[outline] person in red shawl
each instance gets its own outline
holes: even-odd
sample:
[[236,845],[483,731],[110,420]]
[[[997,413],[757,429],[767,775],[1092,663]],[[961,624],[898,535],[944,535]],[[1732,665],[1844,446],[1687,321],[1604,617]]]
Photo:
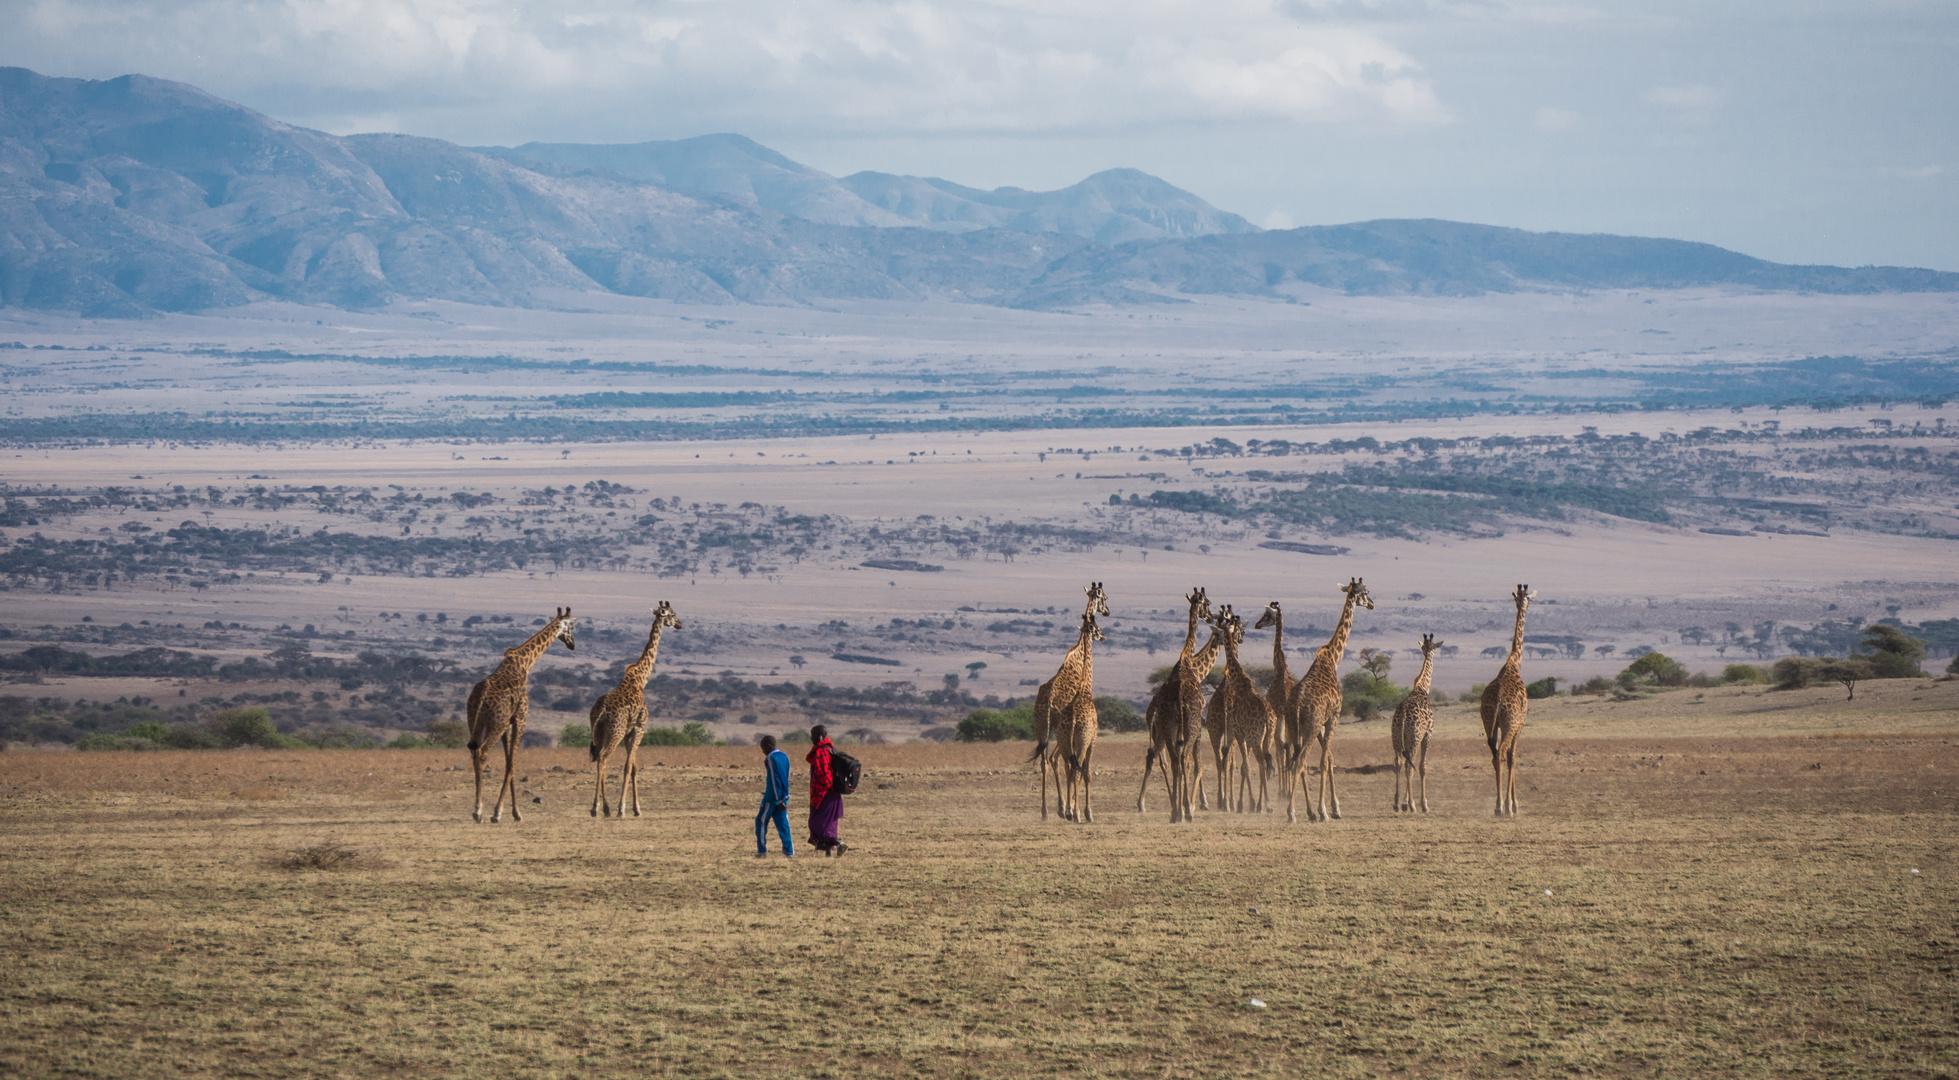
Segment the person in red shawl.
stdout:
[[809,823],[811,843],[828,857],[841,855],[849,849],[838,837],[839,822],[842,812],[842,793],[833,789],[831,758],[832,743],[827,737],[826,726],[818,724],[811,729],[812,748],[805,757],[811,768],[810,810]]

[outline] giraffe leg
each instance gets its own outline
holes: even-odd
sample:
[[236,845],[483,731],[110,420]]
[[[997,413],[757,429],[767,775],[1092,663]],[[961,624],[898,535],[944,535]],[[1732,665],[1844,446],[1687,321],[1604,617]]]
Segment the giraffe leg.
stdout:
[[1081,806],[1082,822],[1093,823],[1092,808],[1090,797],[1092,774],[1091,764],[1093,751],[1092,743],[1081,759]]
[[471,756],[473,771],[475,778],[475,809],[473,815],[474,820],[479,823],[483,821],[482,796],[482,784],[483,772],[487,756],[486,749],[480,744],[471,749]]
[[[607,754],[603,751],[599,751],[594,757],[595,783],[594,795],[590,811],[590,816],[596,817],[600,816],[601,803],[605,788],[605,771]],[[609,806],[606,814],[609,816]]]
[[[1037,747],[1037,766],[1041,774],[1041,820],[1045,822],[1048,818],[1048,771],[1044,752]],[[1143,787],[1147,788],[1148,772],[1146,767]],[[1143,795],[1139,794],[1138,806],[1140,812],[1142,808],[1142,801]]]
[[[509,786],[510,777],[508,767],[506,767],[505,775],[500,779],[496,798],[491,817],[491,824],[500,823],[502,816],[503,804],[505,793]],[[507,732],[502,736],[507,758],[508,752],[509,736]]]
[[1330,803],[1330,813],[1332,818],[1338,820],[1341,816],[1334,778],[1334,766],[1330,743],[1331,729],[1323,743],[1326,751],[1325,774],[1327,778],[1327,787]]
[[[633,745],[628,748],[627,766],[631,779],[632,807],[633,816],[637,817],[641,816],[639,797],[639,767],[637,763],[638,736],[634,736]],[[624,800],[622,791],[622,810]]]
[[1497,741],[1492,739],[1490,744],[1495,785],[1496,801],[1495,816],[1505,816],[1504,796],[1502,756],[1500,747]]
[[1518,813],[1518,808],[1516,796],[1515,761],[1515,749],[1516,741],[1514,735],[1506,747],[1505,759],[1506,787],[1508,798],[1509,815],[1514,816]]
[[1420,749],[1419,776],[1420,791],[1419,810],[1425,814],[1429,812],[1426,796],[1426,758],[1428,750],[1428,739],[1426,736],[1421,740]]

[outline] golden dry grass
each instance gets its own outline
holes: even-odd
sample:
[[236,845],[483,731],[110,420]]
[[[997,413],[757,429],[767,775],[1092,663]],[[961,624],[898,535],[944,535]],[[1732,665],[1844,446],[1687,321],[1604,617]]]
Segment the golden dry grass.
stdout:
[[[1110,737],[1097,748],[1096,825],[1041,824],[1025,745],[865,747],[866,787],[848,805],[848,858],[753,859],[750,825],[760,786],[753,748],[648,749],[643,819],[592,821],[587,759],[576,751],[530,752],[518,761],[525,823],[470,823],[470,778],[462,751],[15,753],[0,755],[0,931],[11,972],[0,1017],[0,1072],[10,1076],[616,1075],[717,1076],[994,1075],[1213,1076],[1952,1076],[1958,1063],[1953,826],[1959,795],[1959,738],[1599,737],[1527,730],[1520,763],[1521,819],[1492,820],[1488,760],[1477,733],[1458,719],[1440,725],[1426,818],[1390,814],[1388,772],[1340,774],[1344,820],[1321,826],[1207,813],[1191,827],[1170,827],[1158,784],[1147,816],[1133,810],[1142,743]],[[1340,761],[1355,768],[1387,760],[1379,724],[1343,731]],[[329,845],[365,854],[347,867],[294,873],[280,859]]]

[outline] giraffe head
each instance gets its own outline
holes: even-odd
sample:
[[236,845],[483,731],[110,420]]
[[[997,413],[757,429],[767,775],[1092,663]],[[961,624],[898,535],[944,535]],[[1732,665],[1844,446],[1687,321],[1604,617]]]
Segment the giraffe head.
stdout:
[[1275,600],[1268,603],[1266,608],[1253,628],[1261,630],[1278,625],[1282,616],[1280,603]]
[[1096,615],[1105,617],[1110,615],[1103,583],[1096,581],[1085,587],[1085,593],[1089,599],[1088,610]]
[[653,613],[653,630],[668,628],[679,630],[683,627],[669,601],[661,600]]
[[1520,617],[1524,614],[1535,594],[1528,585],[1519,583],[1511,596]]
[[1244,640],[1245,629],[1242,619],[1233,612],[1231,605],[1227,604],[1220,607],[1212,623],[1225,637],[1231,645],[1236,646]]
[[1081,632],[1089,642],[1106,640],[1096,621],[1094,612],[1087,612],[1082,617]]
[[554,620],[556,624],[556,638],[564,643],[568,650],[575,650],[574,625],[575,621],[572,615],[572,609],[568,606],[558,610]]
[[1355,577],[1346,585],[1341,587],[1341,591],[1355,606],[1362,607],[1368,610],[1373,610],[1375,606],[1361,578]]
[[1213,611],[1204,588],[1200,586],[1193,589],[1186,598],[1201,621],[1210,622],[1213,617]]
[[1435,639],[1432,634],[1424,634],[1420,646],[1422,654],[1425,660],[1429,659],[1444,643]]

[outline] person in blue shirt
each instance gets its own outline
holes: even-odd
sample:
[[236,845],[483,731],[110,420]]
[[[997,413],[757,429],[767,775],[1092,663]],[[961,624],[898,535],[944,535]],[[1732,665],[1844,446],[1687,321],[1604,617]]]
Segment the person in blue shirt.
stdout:
[[775,736],[765,734],[759,742],[765,757],[765,790],[755,823],[757,858],[765,857],[767,829],[770,820],[774,822],[785,857],[794,858],[794,852],[787,811],[789,797],[790,761],[787,754],[778,749]]

